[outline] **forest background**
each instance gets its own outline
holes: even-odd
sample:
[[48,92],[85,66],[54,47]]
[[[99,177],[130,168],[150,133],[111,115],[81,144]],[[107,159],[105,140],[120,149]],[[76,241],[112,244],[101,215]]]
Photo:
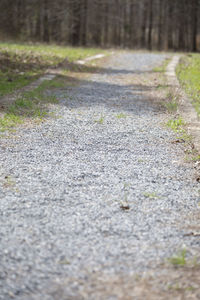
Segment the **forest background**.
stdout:
[[53,43],[76,46],[122,47],[135,49],[193,51],[200,51],[200,25],[198,19],[200,12],[200,0],[55,0],[0,0],[0,38],[21,41],[27,41]]

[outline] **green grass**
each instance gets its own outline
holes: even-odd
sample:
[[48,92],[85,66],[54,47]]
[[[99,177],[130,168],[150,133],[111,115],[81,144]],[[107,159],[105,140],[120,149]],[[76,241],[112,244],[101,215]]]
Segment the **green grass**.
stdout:
[[169,262],[173,265],[177,267],[181,267],[185,266],[187,262],[186,259],[186,253],[187,255],[186,249],[182,249],[184,250],[180,251],[177,255],[173,256],[170,258],[169,257]]
[[12,73],[11,69],[7,72],[2,72],[0,69],[0,97],[12,92],[29,84],[30,82],[38,77],[36,74],[29,72],[25,72],[25,74],[20,74]]
[[188,95],[191,99],[194,106],[199,116],[200,114],[200,80],[200,54],[190,54],[188,55],[183,57],[177,67],[176,72],[180,82],[182,86],[185,90]]
[[12,92],[27,85],[32,81],[38,78],[48,68],[54,67],[62,62],[66,57],[68,61],[71,62],[91,56],[96,54],[100,52],[105,52],[104,50],[93,48],[78,48],[59,46],[53,45],[35,44],[37,45],[31,44],[3,43],[0,43],[0,97],[7,94]]
[[55,80],[42,82],[40,86],[33,90],[28,92],[25,92],[15,100],[12,104],[7,107],[4,115],[0,119],[0,131],[3,132],[17,126],[19,124],[23,123],[26,118],[30,118],[34,119],[36,118],[41,120],[50,114],[48,114],[47,104],[51,103],[52,104],[57,104],[58,102],[57,98],[52,94],[54,93],[49,93],[49,88],[51,91],[54,89],[61,86],[63,82],[56,79]]
[[120,119],[128,117],[127,116],[127,115],[123,113],[120,113],[116,115],[116,118]]
[[95,122],[102,125],[104,122],[105,118],[106,117],[102,116],[97,120],[95,120]]
[[31,116],[38,115],[38,109],[46,103],[58,103],[58,101],[55,96],[51,94],[48,94],[44,91],[46,91],[47,87],[52,85],[52,82],[48,81],[44,81],[39,87],[33,90],[28,92],[24,92],[21,97],[18,98],[13,104],[8,107],[8,111],[11,113],[21,115],[27,116]]
[[179,133],[183,133],[184,131],[184,129],[182,128],[185,124],[185,123],[182,118],[179,118],[175,119],[170,119],[167,123],[166,125],[174,131],[174,132]]
[[167,260],[170,264],[177,268],[183,268],[183,267],[188,269],[188,268],[192,269],[199,268],[200,264],[199,263],[199,258],[197,256],[193,256],[189,258],[187,257],[189,253],[190,252],[185,249],[181,249],[176,255],[174,255],[168,259]]
[[0,119],[0,132],[3,132],[14,127],[19,124],[23,123],[23,121],[22,117],[16,115],[11,113],[7,113],[1,118]]
[[185,160],[188,162],[199,162],[200,160],[200,155],[190,155],[186,154]]
[[37,59],[41,59],[48,64],[54,65],[59,63],[63,61],[67,56],[67,59],[71,62],[77,60],[86,58],[86,57],[94,55],[101,52],[102,54],[103,50],[102,49],[94,48],[84,48],[78,47],[76,48],[72,47],[60,46],[56,45],[34,44],[30,44],[8,43],[0,43],[0,51],[5,51],[13,55],[14,57],[17,53],[21,54],[21,53],[25,54],[24,60],[25,60],[31,55],[32,55]]

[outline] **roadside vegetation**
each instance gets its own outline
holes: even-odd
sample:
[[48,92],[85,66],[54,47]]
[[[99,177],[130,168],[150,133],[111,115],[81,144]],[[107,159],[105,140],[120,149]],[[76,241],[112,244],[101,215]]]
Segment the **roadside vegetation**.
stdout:
[[47,104],[55,104],[59,102],[54,95],[53,97],[53,90],[64,87],[66,84],[66,74],[69,71],[86,72],[89,67],[85,66],[77,66],[74,62],[104,51],[97,48],[78,48],[59,46],[54,45],[36,44],[0,43],[0,97],[2,97],[26,86],[44,74],[47,69],[60,67],[62,71],[60,75],[59,74],[52,80],[43,81],[38,87],[30,91],[22,91],[17,95],[12,103],[3,103],[0,107],[0,132],[13,129],[17,125],[23,123],[28,118],[41,120],[48,116],[49,116]]
[[159,72],[159,79],[155,81],[157,85],[156,88],[162,100],[160,103],[161,107],[166,111],[169,116],[168,120],[166,121],[165,126],[169,128],[176,134],[175,139],[171,141],[172,144],[181,143],[185,143],[185,151],[186,155],[185,160],[189,162],[196,160],[198,156],[195,149],[193,144],[191,135],[189,135],[187,129],[187,125],[179,113],[178,109],[179,107],[180,96],[175,89],[168,85],[165,74],[167,66],[170,61],[171,60],[167,58],[162,65],[155,68],[154,69],[155,74]]
[[200,86],[199,82],[200,76],[200,54],[189,54],[186,56],[182,57],[180,63],[177,68],[176,72],[180,82],[187,94],[191,99],[194,106],[199,116],[200,116]]
[[59,46],[54,45],[36,44],[27,44],[5,43],[0,43],[0,97],[12,92],[27,85],[32,81],[36,79],[44,73],[46,69],[55,67],[62,63],[66,59],[71,62],[91,56],[104,51],[96,48],[78,48]]
[[33,120],[42,121],[46,117],[50,116],[47,104],[58,104],[58,99],[54,96],[53,91],[57,88],[62,87],[63,83],[62,79],[56,78],[56,79],[49,81],[45,81],[41,83],[38,87],[33,90],[21,93],[14,102],[5,107],[4,112],[0,118],[0,133],[8,130],[12,130],[16,125],[24,123],[27,118],[31,118]]

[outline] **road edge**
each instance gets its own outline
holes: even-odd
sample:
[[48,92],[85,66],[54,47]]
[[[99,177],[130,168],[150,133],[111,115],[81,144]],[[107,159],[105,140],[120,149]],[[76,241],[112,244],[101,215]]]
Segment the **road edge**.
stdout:
[[176,75],[176,68],[179,63],[181,56],[182,55],[175,55],[167,66],[165,74],[166,74],[169,86],[172,87],[174,95],[179,95],[180,99],[178,109],[178,113],[180,113],[186,123],[189,135],[191,135],[192,136],[194,145],[196,149],[200,152],[200,120],[195,109],[192,104],[191,101],[182,88]]

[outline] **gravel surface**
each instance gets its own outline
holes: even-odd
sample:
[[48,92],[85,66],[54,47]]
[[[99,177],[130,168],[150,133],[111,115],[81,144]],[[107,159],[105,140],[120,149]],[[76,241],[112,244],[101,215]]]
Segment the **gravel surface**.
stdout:
[[90,79],[83,80],[79,86],[68,89],[59,91],[60,105],[58,109],[60,117],[31,128],[20,128],[12,139],[1,138],[0,159],[1,163],[0,204],[0,300],[19,299],[51,300],[56,299],[96,299],[82,293],[82,288],[94,274],[129,274],[152,270],[184,245],[188,247],[199,246],[198,239],[191,237],[184,237],[184,231],[178,224],[183,223],[188,213],[196,210],[199,197],[197,191],[199,187],[194,180],[194,173],[188,164],[183,163],[184,155],[183,146],[170,143],[176,135],[163,126],[164,112],[150,102],[142,86],[127,84],[127,79],[134,78],[134,74],[146,74],[165,59],[165,54],[143,54],[124,53],[111,57],[100,74],[93,74]]

